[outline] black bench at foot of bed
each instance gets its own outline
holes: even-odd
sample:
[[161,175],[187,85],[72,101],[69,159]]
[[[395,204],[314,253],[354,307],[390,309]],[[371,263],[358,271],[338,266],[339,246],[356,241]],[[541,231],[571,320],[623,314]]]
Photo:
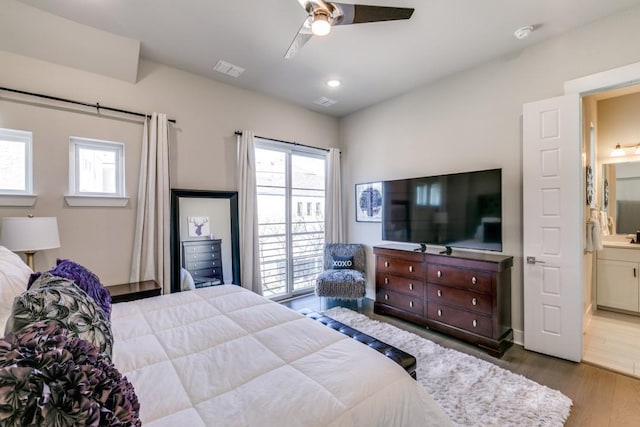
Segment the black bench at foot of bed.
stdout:
[[400,365],[412,378],[416,379],[416,371],[417,363],[415,357],[401,350],[346,325],[330,317],[313,311],[309,309],[301,309],[300,313],[310,318],[318,321],[374,349],[388,357]]

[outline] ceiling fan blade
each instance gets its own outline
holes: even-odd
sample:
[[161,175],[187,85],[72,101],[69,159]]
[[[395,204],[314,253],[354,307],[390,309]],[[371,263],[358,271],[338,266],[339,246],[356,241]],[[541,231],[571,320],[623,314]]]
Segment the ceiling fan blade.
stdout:
[[285,59],[289,59],[293,57],[297,52],[300,49],[306,44],[313,35],[310,28],[310,23],[309,19],[306,19],[293,40],[284,56]]
[[410,19],[414,11],[414,8],[387,7],[381,6],[373,6],[354,4],[330,3],[340,11],[333,25],[344,25],[395,20],[403,20]]

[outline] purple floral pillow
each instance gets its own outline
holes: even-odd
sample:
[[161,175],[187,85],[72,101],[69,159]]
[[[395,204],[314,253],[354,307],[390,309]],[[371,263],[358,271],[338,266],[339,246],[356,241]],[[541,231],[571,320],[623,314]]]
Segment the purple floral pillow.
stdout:
[[10,333],[0,340],[0,401],[2,405],[0,424],[4,426],[57,426],[61,425],[88,426],[140,426],[139,412],[140,406],[133,386],[117,369],[114,365],[102,356],[97,348],[88,342],[73,335],[55,322],[36,322],[18,334]]
[[[110,319],[111,307],[111,297],[109,292],[100,282],[99,278],[93,273],[83,266],[68,259],[57,259],[57,264],[53,269],[49,271],[52,275],[65,278],[72,281],[96,301],[106,315],[107,319]],[[38,272],[31,275],[27,288],[28,290],[33,283],[42,273]]]

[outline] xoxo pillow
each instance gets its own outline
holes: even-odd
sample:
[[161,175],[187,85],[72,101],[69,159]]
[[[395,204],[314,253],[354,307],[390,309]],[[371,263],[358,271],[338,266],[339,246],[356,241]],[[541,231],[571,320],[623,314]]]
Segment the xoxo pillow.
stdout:
[[343,269],[353,269],[354,267],[354,260],[353,256],[339,256],[335,255],[332,259],[332,269],[336,270]]

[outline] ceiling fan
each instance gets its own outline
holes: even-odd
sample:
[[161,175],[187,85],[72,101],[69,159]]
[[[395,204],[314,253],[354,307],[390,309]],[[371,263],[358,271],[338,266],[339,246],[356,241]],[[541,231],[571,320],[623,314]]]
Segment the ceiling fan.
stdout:
[[308,15],[284,56],[287,59],[293,57],[302,46],[314,35],[323,36],[329,33],[332,26],[396,20],[405,20],[410,18],[414,12],[414,8],[406,8],[337,3],[321,0],[297,0],[308,14]]

